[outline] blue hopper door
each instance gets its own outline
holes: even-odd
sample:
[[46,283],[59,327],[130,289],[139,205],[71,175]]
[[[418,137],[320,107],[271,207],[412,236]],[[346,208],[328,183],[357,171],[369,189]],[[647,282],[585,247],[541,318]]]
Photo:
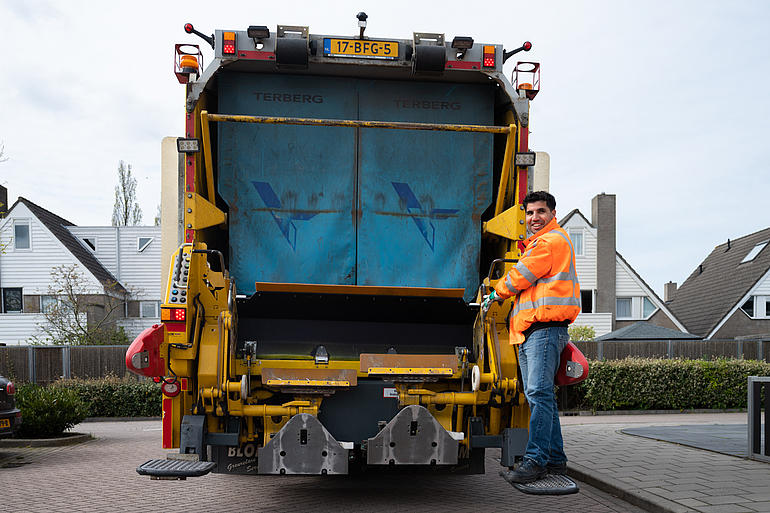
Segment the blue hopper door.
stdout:
[[[275,282],[414,287],[464,288],[466,301],[474,297],[478,282],[481,214],[492,201],[492,134],[379,129],[233,123],[218,123],[219,193],[229,206],[230,272],[237,280],[240,292],[253,294],[255,282]],[[494,89],[486,86],[224,73],[219,78],[219,112],[223,114],[485,125],[493,124]]]

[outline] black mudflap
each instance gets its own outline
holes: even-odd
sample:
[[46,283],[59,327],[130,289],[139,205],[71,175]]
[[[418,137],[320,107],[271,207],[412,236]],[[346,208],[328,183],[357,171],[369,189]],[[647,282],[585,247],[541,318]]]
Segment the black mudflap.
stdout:
[[257,441],[244,443],[238,446],[210,446],[210,459],[218,464],[215,473],[234,474],[247,474],[258,475],[257,452]]
[[512,483],[512,486],[523,493],[538,495],[564,495],[578,493],[579,489],[578,485],[568,477],[563,475],[548,475],[546,477],[527,484]]

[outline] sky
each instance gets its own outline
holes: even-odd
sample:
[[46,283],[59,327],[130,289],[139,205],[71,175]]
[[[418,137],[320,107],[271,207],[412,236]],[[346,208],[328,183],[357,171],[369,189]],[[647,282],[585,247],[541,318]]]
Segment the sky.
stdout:
[[413,32],[443,32],[448,40],[459,34],[511,49],[531,40],[533,50],[510,59],[503,70],[509,78],[516,59],[541,62],[541,91],[531,105],[530,148],[551,154],[550,190],[556,197],[559,217],[577,208],[590,220],[592,197],[603,192],[617,195],[617,249],[661,298],[664,282],[682,283],[716,246],[770,226],[770,30],[770,3],[763,0],[548,1],[488,0],[484,2],[395,0],[244,2],[162,1],[0,0],[0,138],[7,161],[0,163],[0,183],[9,189],[9,204],[20,195],[80,226],[110,225],[119,161],[132,165],[145,224],[152,224],[160,201],[160,151],[162,137],[183,134],[184,90],[173,74],[174,43],[200,44],[207,63],[214,55],[202,40],[182,30],[187,21],[207,35],[218,29],[244,30],[250,25],[306,25],[315,34],[352,35],[358,33],[356,13],[368,13],[368,37],[411,38]]

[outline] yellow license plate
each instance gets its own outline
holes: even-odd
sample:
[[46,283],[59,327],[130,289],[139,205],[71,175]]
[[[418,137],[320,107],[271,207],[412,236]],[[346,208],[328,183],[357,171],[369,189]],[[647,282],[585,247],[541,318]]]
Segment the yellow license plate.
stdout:
[[11,428],[10,419],[0,419],[0,428]]
[[337,57],[351,57],[381,59],[398,59],[398,42],[392,41],[377,41],[350,39],[333,39],[329,38],[324,40],[324,56]]

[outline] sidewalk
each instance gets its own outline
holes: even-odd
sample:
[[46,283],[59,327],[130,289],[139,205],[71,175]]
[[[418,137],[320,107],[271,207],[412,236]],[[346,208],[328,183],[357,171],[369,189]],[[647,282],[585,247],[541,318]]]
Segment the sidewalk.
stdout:
[[[569,476],[612,494],[640,508],[654,512],[695,512],[712,513],[770,512],[770,465],[714,451],[735,452],[741,432],[740,425],[747,426],[747,413],[697,413],[691,414],[641,415],[613,415],[562,417],[562,429],[569,461]],[[712,449],[708,450],[681,445],[685,443]],[[677,439],[679,443],[666,442],[662,439]]]

